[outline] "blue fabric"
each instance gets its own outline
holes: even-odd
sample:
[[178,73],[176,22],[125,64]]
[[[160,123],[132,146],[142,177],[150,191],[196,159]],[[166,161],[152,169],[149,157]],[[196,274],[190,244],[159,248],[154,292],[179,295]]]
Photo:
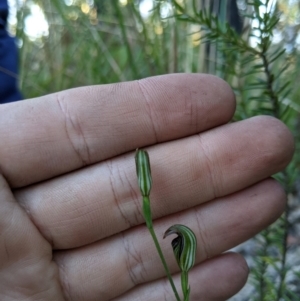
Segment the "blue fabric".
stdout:
[[0,104],[16,101],[23,99],[17,87],[18,60],[17,49],[15,43],[14,38],[9,36],[6,30],[6,26],[8,14],[8,7],[7,0],[0,0]]

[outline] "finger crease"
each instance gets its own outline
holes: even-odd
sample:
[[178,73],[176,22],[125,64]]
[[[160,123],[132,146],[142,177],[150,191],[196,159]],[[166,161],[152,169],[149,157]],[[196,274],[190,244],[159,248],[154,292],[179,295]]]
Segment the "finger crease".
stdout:
[[141,92],[143,96],[148,109],[150,119],[154,135],[155,139],[155,144],[159,142],[158,135],[155,124],[154,119],[153,121],[152,110],[150,104],[149,94],[147,92],[144,86],[140,80],[137,80],[138,87],[139,87]]
[[128,226],[128,228],[133,226],[131,223],[130,219],[128,218],[126,213],[123,210],[116,192],[114,187],[113,180],[114,179],[115,179],[113,170],[111,161],[108,161],[106,162],[110,175],[109,177],[110,185],[113,197],[113,200],[120,213],[120,214],[124,221]]
[[79,121],[77,117],[71,115],[69,110],[67,104],[63,104],[63,99],[58,92],[56,99],[65,121],[65,129],[66,135],[69,141],[71,146],[79,159],[81,160],[82,166],[86,166],[91,164],[91,159],[89,147]]
[[209,258],[210,257],[210,253],[208,250],[207,245],[209,242],[209,238],[204,234],[206,233],[203,221],[202,222],[200,210],[196,208],[194,208],[195,215],[199,232],[200,241],[200,245],[203,247],[201,248],[204,252],[204,256],[205,260]]
[[130,190],[130,194],[132,199],[132,203],[134,206],[133,210],[132,211],[134,215],[135,220],[134,224],[133,222],[131,222],[131,226],[135,226],[139,224],[142,221],[144,221],[144,219],[143,215],[141,211],[141,202],[138,195],[136,191],[131,184],[125,172],[125,177],[129,188]]
[[134,249],[133,245],[129,243],[124,233],[122,233],[122,240],[125,252],[126,252],[126,265],[128,272],[128,274],[133,285],[134,286],[136,286],[146,281],[146,276],[145,276],[147,272],[142,260],[141,255],[138,251]]
[[214,174],[212,170],[213,163],[208,154],[204,146],[203,145],[201,134],[198,134],[198,139],[201,150],[206,160],[206,165],[211,186],[212,187],[213,199],[217,198],[218,192],[216,191],[218,191],[217,187],[216,182],[213,175]]
[[62,289],[64,297],[68,300],[71,300],[71,286],[68,280],[68,276],[67,274],[65,265],[61,262],[63,262],[63,259],[59,260],[54,260],[57,265],[59,269],[59,277],[61,281],[60,280],[60,285]]

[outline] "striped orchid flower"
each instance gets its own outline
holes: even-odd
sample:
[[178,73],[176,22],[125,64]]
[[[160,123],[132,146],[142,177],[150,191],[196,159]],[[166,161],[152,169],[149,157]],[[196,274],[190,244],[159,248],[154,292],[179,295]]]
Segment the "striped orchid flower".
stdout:
[[164,238],[172,234],[177,234],[178,236],[172,240],[172,246],[175,257],[178,265],[181,271],[188,272],[193,266],[195,262],[197,243],[195,235],[191,229],[183,225],[177,224],[170,227],[164,234]]

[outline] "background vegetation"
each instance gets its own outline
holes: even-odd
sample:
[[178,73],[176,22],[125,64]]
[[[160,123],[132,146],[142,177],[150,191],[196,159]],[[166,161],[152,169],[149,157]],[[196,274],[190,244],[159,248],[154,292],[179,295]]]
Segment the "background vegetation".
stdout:
[[[158,1],[136,0],[32,0],[17,2],[16,19],[11,18],[11,32],[17,35],[20,52],[20,86],[25,98],[30,98],[77,86],[108,83],[132,80],[154,75],[177,72],[204,72],[218,75],[230,83],[236,94],[238,105],[234,120],[239,120],[260,114],[272,115],[286,123],[295,135],[298,151],[289,167],[283,172],[275,176],[283,183],[289,197],[285,212],[279,221],[264,231],[252,241],[254,245],[250,253],[251,276],[248,285],[248,291],[235,300],[258,300],[263,301],[300,300],[300,214],[295,214],[300,207],[299,177],[300,113],[300,1],[292,0],[263,1],[257,0],[248,1],[244,0],[164,0]],[[34,34],[29,30],[37,15],[44,22],[36,24],[36,30]],[[147,3],[154,3],[150,12],[146,7]]]

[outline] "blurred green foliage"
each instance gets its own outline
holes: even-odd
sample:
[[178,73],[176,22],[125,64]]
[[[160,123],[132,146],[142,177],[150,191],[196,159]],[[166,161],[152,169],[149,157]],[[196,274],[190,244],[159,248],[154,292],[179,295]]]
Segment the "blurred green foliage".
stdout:
[[[12,32],[16,33],[20,47],[20,86],[25,97],[30,98],[78,86],[101,84],[132,80],[160,74],[179,72],[203,72],[215,74],[229,82],[236,94],[238,105],[234,120],[241,120],[255,115],[266,114],[280,119],[289,126],[295,137],[297,151],[293,161],[287,169],[276,176],[283,184],[289,196],[300,195],[296,185],[299,181],[300,159],[299,151],[300,141],[300,1],[290,0],[265,1],[255,0],[197,0],[162,0],[152,1],[153,5],[151,11],[145,10],[146,0],[54,0],[50,1],[32,0],[17,3],[17,23],[11,25]],[[300,291],[286,283],[286,275],[292,268],[286,260],[289,249],[287,239],[290,229],[294,226],[289,223],[289,215],[294,206],[289,203],[281,219],[257,237],[258,250],[255,256],[255,265],[250,279],[256,289],[256,294],[249,296],[249,300],[300,300]],[[48,32],[33,36],[26,28],[28,18],[32,17],[33,7],[38,8],[48,24]],[[270,267],[276,270],[275,277],[269,273]]]

